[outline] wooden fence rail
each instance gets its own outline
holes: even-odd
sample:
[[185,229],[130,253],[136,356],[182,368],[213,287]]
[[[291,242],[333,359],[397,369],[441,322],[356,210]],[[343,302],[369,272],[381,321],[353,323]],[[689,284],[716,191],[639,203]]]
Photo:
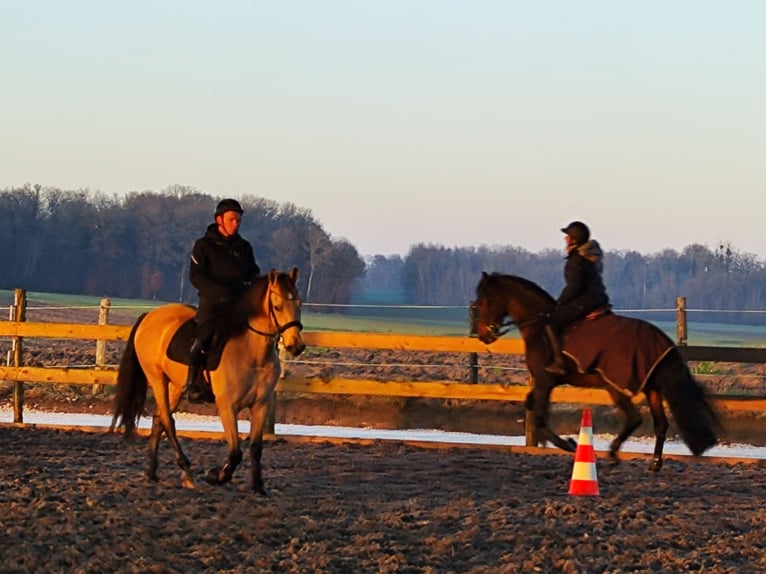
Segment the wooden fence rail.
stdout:
[[[25,338],[96,340],[96,353],[102,352],[105,341],[126,341],[132,326],[104,324],[109,314],[102,309],[99,324],[57,323],[37,323],[24,321],[23,293],[17,294],[16,314],[13,321],[0,321],[0,338],[11,338],[13,342],[13,360],[6,366],[0,366],[0,381],[14,381],[14,422],[23,422],[23,382],[112,386],[116,384],[116,370],[103,366],[103,360],[88,368],[34,367],[21,364],[21,344]],[[448,381],[411,382],[379,381],[333,378],[328,380],[302,377],[285,377],[278,383],[277,392],[359,395],[507,401],[519,402],[524,400],[529,389],[522,385],[470,384]],[[307,346],[331,348],[376,349],[464,353],[479,356],[491,354],[524,354],[523,341],[516,339],[501,339],[488,346],[473,337],[423,336],[404,334],[387,334],[352,332],[307,332],[302,335]],[[766,363],[766,348],[679,346],[686,360],[741,363]],[[563,386],[555,389],[551,398],[553,402],[601,405],[613,404],[606,391]],[[722,409],[766,412],[766,396],[742,396],[714,395],[715,403]]]
[[[288,377],[279,381],[277,392],[370,395],[456,399],[524,401],[528,387],[518,385],[474,384],[441,381],[423,382],[386,382],[351,379],[318,379],[299,377]],[[304,340],[308,346],[335,348],[383,349],[488,354],[522,354],[524,349],[522,340],[502,339],[488,346],[471,337],[441,337],[351,332],[304,332]],[[48,323],[28,323],[0,321],[0,337],[113,340],[125,341],[130,331],[130,326]],[[116,370],[97,366],[89,368],[33,367],[20,365],[0,366],[0,381],[17,381],[62,384],[102,385],[111,386],[116,384]],[[766,349],[722,347],[681,347],[682,353],[691,360],[743,363],[766,363]],[[555,388],[552,398],[553,402],[593,404],[612,404],[607,391],[566,387]],[[715,396],[720,407],[732,410],[766,411],[766,397],[740,396]]]

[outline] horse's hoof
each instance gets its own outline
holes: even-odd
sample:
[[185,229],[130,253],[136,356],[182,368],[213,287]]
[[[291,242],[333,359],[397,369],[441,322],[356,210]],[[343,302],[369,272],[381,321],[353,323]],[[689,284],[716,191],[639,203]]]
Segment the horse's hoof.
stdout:
[[620,462],[620,460],[616,453],[612,452],[610,452],[608,456],[608,460],[611,466],[617,466]]
[[158,476],[156,472],[156,471],[151,470],[147,469],[145,472],[145,475],[148,480],[152,482],[158,482]]
[[662,459],[660,459],[654,458],[651,462],[648,468],[650,471],[655,472],[659,471],[662,467],[663,462]]
[[206,476],[205,475],[205,480],[208,484],[216,486],[221,484],[220,473],[221,469],[218,467],[210,469]]
[[264,497],[270,497],[270,492],[263,487],[261,487],[257,489],[254,489],[254,493],[260,495]]
[[196,489],[196,486],[194,480],[189,476],[183,476],[182,479],[182,487],[187,489],[194,490]]
[[567,446],[566,450],[570,452],[576,452],[577,446],[577,442],[572,438],[570,437],[566,440]]

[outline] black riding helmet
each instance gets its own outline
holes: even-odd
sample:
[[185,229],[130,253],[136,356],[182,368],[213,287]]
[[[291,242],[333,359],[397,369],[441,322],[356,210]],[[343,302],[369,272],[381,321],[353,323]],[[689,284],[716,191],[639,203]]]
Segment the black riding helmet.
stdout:
[[586,224],[580,221],[573,221],[560,230],[567,235],[578,245],[586,243],[590,237],[590,231]]
[[239,214],[243,214],[243,210],[239,202],[233,199],[222,199],[217,205],[215,211],[215,217],[220,216],[227,212],[232,211],[238,212]]

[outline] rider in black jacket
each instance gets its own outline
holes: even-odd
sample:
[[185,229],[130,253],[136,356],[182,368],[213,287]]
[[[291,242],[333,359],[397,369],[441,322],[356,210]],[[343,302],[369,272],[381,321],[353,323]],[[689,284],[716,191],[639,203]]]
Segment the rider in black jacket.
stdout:
[[216,221],[208,226],[205,234],[195,242],[191,257],[189,276],[191,282],[198,290],[199,304],[196,316],[197,334],[190,351],[190,362],[185,389],[191,402],[201,402],[213,400],[210,391],[201,384],[199,373],[205,362],[205,356],[216,330],[218,319],[261,272],[255,261],[251,244],[238,234],[243,211],[238,201],[231,199],[224,199],[218,203],[214,215]]
[[558,375],[566,375],[566,370],[561,354],[559,335],[564,327],[598,309],[609,307],[609,299],[601,276],[603,268],[603,253],[597,241],[590,239],[590,232],[587,225],[579,221],[575,221],[560,230],[566,234],[567,254],[564,273],[566,283],[557,301],[556,307],[550,316],[546,325],[546,331],[554,356],[554,361],[544,368],[547,372]]

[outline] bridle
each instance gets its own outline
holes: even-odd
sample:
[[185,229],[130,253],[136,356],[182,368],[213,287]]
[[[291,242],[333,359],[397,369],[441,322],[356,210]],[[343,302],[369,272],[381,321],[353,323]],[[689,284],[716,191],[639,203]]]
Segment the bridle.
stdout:
[[[248,321],[247,326],[249,330],[259,335],[269,338],[278,338],[287,330],[293,327],[297,327],[300,331],[304,328],[300,320],[294,319],[283,325],[280,324],[275,312],[272,297],[273,294],[283,299],[284,297],[269,287],[267,296],[268,298],[269,318],[270,324],[275,325],[276,329],[274,332],[266,332],[255,328]],[[292,294],[288,299],[293,299]]]
[[487,331],[496,339],[500,338],[514,328],[521,330],[523,328],[541,321],[545,320],[548,315],[547,313],[538,313],[519,321],[511,320],[507,314],[503,316],[501,321],[498,323],[488,323],[486,326]]

